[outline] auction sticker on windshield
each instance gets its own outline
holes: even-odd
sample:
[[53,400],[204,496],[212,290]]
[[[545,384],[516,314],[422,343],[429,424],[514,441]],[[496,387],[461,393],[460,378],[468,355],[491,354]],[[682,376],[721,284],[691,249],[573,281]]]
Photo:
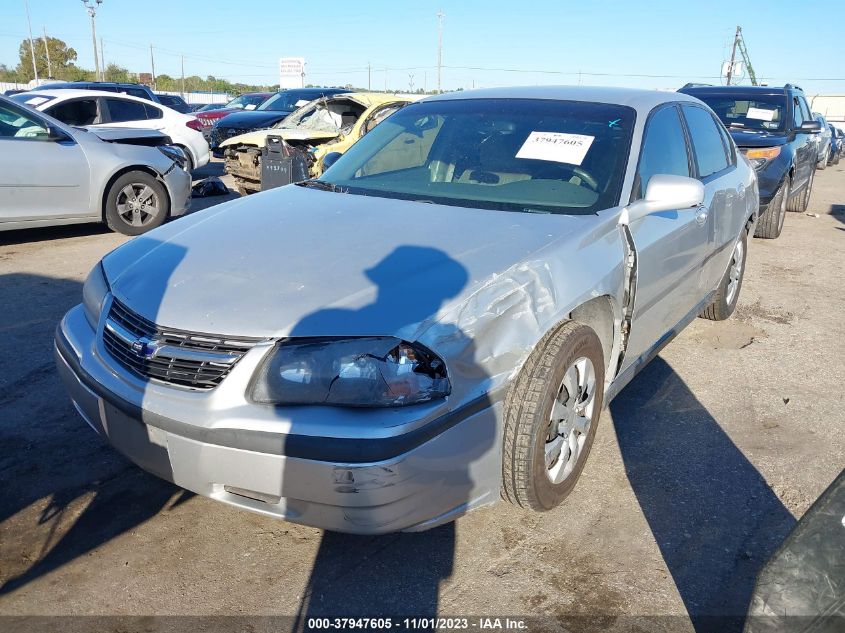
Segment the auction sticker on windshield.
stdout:
[[586,135],[555,132],[548,132],[532,131],[517,153],[515,157],[526,159],[536,159],[577,165],[581,165],[595,137]]
[[775,115],[776,111],[774,110],[752,107],[750,107],[745,115],[747,119],[752,119],[771,122]]

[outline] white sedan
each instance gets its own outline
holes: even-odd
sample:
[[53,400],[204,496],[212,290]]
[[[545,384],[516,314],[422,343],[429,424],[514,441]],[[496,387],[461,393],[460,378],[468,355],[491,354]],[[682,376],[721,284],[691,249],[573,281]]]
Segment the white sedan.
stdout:
[[210,160],[209,146],[201,131],[201,125],[196,117],[183,114],[165,106],[125,94],[103,91],[67,89],[57,89],[15,94],[13,100],[45,113],[68,125],[155,129],[170,137],[174,145],[180,146],[185,152],[189,161],[188,169],[205,166]]

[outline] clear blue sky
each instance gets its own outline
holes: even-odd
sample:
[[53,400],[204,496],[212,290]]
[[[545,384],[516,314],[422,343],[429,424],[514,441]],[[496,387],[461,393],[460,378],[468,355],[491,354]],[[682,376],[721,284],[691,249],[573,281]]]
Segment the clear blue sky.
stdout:
[[[105,59],[135,71],[150,71],[149,44],[154,44],[157,74],[180,75],[180,52],[185,54],[185,74],[212,75],[253,83],[276,83],[279,56],[305,56],[309,83],[367,86],[367,64],[372,64],[372,88],[384,88],[386,70],[390,89],[407,89],[412,73],[415,88],[436,86],[437,9],[444,10],[443,89],[526,84],[564,84],[581,83],[673,89],[690,80],[717,82],[721,62],[728,57],[735,27],[741,24],[756,73],[772,84],[793,80],[807,91],[845,94],[845,67],[843,60],[843,0],[743,2],[729,1],[577,1],[528,0],[501,3],[494,0],[402,0],[285,2],[278,0],[104,0],[97,15],[97,29],[105,44]],[[76,49],[80,66],[94,68],[89,18],[80,0],[29,0],[33,31],[61,38]],[[17,64],[19,41],[28,34],[23,0],[4,0],[0,28],[0,63]],[[545,71],[549,72],[508,72],[502,69]],[[638,74],[667,77],[631,77]]]

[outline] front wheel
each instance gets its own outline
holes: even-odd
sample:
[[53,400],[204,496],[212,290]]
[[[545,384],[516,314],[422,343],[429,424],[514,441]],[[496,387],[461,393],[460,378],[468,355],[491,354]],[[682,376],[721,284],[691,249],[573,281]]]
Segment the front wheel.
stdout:
[[164,185],[148,173],[134,170],[125,174],[116,179],[107,192],[105,200],[105,220],[110,229],[125,235],[134,236],[139,235],[159,226],[167,219],[170,209],[170,201]]
[[744,276],[747,248],[747,232],[743,230],[732,253],[730,263],[720,283],[713,300],[702,312],[699,316],[712,320],[724,320],[730,317],[734,311],[737,304]]
[[550,510],[562,502],[574,487],[583,469],[594,438],[602,407],[604,380],[603,350],[600,340],[591,328],[576,321],[569,321],[544,336],[532,352],[508,393],[504,410],[505,423],[503,449],[503,496],[509,501],[524,508],[540,511]]
[[788,176],[783,184],[770,202],[766,210],[759,218],[755,230],[754,236],[767,239],[774,239],[780,236],[783,226],[787,208],[787,203],[790,193],[790,182]]

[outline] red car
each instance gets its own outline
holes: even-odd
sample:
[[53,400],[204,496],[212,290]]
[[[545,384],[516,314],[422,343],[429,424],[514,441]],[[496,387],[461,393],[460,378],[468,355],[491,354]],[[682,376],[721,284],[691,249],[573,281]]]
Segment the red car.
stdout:
[[233,112],[240,110],[254,110],[275,93],[247,93],[230,100],[223,108],[194,113],[207,131],[216,121]]

